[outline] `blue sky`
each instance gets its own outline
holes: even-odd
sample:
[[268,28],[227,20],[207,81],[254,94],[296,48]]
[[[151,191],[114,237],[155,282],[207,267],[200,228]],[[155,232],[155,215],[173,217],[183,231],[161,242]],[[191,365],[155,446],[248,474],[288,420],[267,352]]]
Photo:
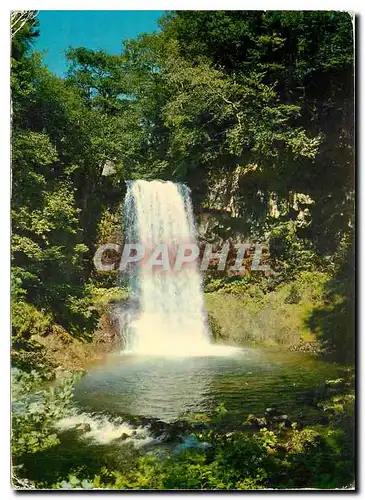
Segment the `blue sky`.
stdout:
[[112,54],[120,54],[122,40],[133,38],[144,32],[151,32],[158,29],[157,21],[165,11],[40,11],[38,15],[40,34],[33,48],[39,52],[47,51],[44,55],[44,61],[52,71],[59,76],[63,75],[67,68],[64,52],[70,46],[76,47],[81,46],[95,50],[102,49]]

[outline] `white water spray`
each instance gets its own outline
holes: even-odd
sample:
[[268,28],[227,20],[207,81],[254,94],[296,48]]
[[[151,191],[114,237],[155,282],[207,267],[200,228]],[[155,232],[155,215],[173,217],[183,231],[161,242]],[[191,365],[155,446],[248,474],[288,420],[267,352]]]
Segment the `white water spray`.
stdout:
[[[201,278],[196,261],[183,266],[180,271],[167,271],[157,267],[152,269],[143,264],[129,268],[129,284],[138,303],[139,314],[129,325],[126,342],[127,351],[149,354],[199,355],[210,350],[210,336],[207,324],[202,288]],[[170,250],[182,243],[196,243],[196,235],[189,189],[184,185],[171,182],[137,180],[139,181],[129,181],[125,204],[126,243],[137,243],[148,249],[153,249],[162,244],[167,244]]]

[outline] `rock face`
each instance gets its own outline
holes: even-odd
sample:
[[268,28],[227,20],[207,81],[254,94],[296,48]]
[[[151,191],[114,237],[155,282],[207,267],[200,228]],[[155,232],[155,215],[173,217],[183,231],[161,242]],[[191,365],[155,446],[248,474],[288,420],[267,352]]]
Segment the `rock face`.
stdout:
[[224,243],[229,242],[233,244],[237,243],[241,243],[245,241],[249,232],[249,226],[243,217],[232,217],[231,213],[225,210],[205,210],[197,214],[197,229],[200,242],[205,243],[210,243],[220,245]]
[[107,312],[102,314],[99,321],[99,326],[94,338],[96,343],[105,345],[109,347],[111,351],[120,348],[121,340],[118,319],[114,316],[113,312]]
[[102,176],[108,176],[113,174],[116,173],[116,170],[114,162],[108,159],[108,160],[105,161],[104,166],[103,164]]
[[[289,214],[298,227],[307,227],[311,222],[311,211],[314,201],[306,194],[289,191],[284,198],[274,191],[261,191],[256,179],[260,177],[260,166],[256,164],[238,164],[223,174],[218,172],[211,173],[207,183],[208,187],[207,192],[197,212],[199,237],[202,241],[219,244],[224,240],[233,243],[243,242],[249,238],[257,238],[262,241],[267,239],[268,234],[263,235],[256,227],[254,220],[261,217],[263,222],[267,217],[274,218]],[[250,216],[255,213],[254,217]]]
[[125,348],[127,343],[128,329],[128,325],[135,319],[139,313],[139,304],[137,300],[132,298],[129,298],[122,302],[111,304],[110,308],[111,312],[111,317],[113,320],[114,324],[120,343],[120,348]]
[[244,241],[250,233],[250,226],[247,222],[247,217],[243,217],[244,213],[244,205],[240,191],[240,180],[246,171],[244,167],[239,165],[230,172],[224,175],[216,174],[211,174],[208,181],[208,190],[205,198],[197,212],[197,225],[199,241],[213,243],[220,245],[224,242],[231,242],[232,244]]

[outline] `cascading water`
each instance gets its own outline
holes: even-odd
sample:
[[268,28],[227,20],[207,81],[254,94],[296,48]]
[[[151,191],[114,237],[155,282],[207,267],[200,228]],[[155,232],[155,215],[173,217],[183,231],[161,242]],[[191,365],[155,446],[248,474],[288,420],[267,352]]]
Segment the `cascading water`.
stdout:
[[[138,316],[129,324],[126,337],[126,350],[146,354],[196,354],[210,349],[210,336],[207,324],[202,288],[201,277],[195,261],[182,266],[181,270],[175,271],[173,267],[167,271],[158,266],[149,268],[143,260],[139,265],[134,265],[127,269],[130,288],[138,305]],[[125,243],[137,243],[150,251],[162,244],[168,245],[170,259],[175,258],[174,251],[179,244],[196,243],[196,235],[189,189],[184,185],[171,182],[138,180],[127,182],[128,188],[125,201]]]

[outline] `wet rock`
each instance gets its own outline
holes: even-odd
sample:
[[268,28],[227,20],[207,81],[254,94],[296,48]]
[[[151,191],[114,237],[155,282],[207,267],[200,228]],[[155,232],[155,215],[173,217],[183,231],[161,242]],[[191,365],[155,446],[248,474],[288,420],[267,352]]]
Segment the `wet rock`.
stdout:
[[187,430],[187,426],[179,422],[176,422],[176,423],[172,425],[169,431],[170,436],[172,440],[176,440],[176,439],[180,440]]
[[160,441],[169,442],[182,442],[186,434],[198,429],[207,427],[203,424],[195,426],[185,421],[166,422],[164,421],[148,417],[139,416],[129,419],[129,423],[134,426],[139,426],[147,428],[149,432],[152,436]]
[[267,425],[267,421],[265,417],[261,417],[263,418],[257,418],[257,424],[259,428],[265,427]]
[[249,414],[245,422],[245,424],[251,426],[251,427],[262,428],[267,426],[267,421],[265,417],[256,417],[255,415]]
[[149,422],[148,427],[151,433],[154,437],[161,438],[166,441],[182,441],[183,437],[190,428],[186,423],[180,422],[175,422],[169,423],[162,421],[158,420],[154,420]]
[[278,417],[283,414],[280,411],[274,408],[266,408],[265,412],[265,416],[269,418]]
[[289,427],[292,425],[292,421],[289,419],[288,415],[284,414],[278,410],[274,408],[267,408],[265,412],[265,415],[267,419],[268,423],[272,424],[273,425],[277,425],[281,423],[285,425],[285,427]]
[[285,427],[289,427],[292,425],[292,421],[289,419],[287,415],[283,414],[276,417],[273,417],[272,421],[274,422],[272,423],[280,424],[280,423],[284,424]]
[[169,425],[162,421],[160,421],[156,420],[158,421],[153,421],[149,422],[148,426],[152,434],[156,437],[158,437],[164,434],[168,434],[169,432]]
[[82,434],[91,431],[91,427],[90,424],[86,423],[80,423],[75,427],[75,431],[79,434]]

